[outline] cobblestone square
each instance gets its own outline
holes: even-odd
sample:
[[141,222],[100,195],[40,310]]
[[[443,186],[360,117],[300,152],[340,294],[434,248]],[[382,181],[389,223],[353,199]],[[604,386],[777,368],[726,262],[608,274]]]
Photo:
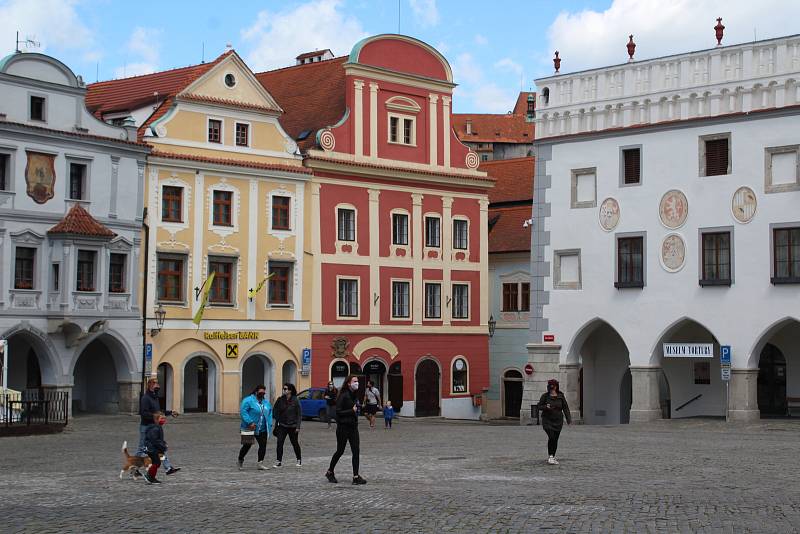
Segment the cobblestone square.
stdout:
[[[369,483],[358,487],[349,484],[350,464],[347,453],[337,467],[339,485],[328,484],[323,475],[334,447],[334,432],[318,421],[306,421],[302,427],[303,467],[298,469],[287,441],[283,467],[265,472],[255,470],[255,448],[250,452],[244,472],[236,470],[235,459],[239,444],[237,417],[185,414],[165,427],[172,461],[184,469],[158,486],[118,478],[123,439],[136,448],[137,418],[126,416],[78,417],[62,435],[0,439],[0,496],[3,532],[328,532],[520,532],[524,531],[579,532],[793,532],[800,526],[800,483],[797,478],[800,421],[765,421],[749,424],[728,424],[719,420],[664,421],[642,425],[565,427],[559,449],[560,466],[546,465],[545,435],[541,428],[422,420],[401,420],[390,433],[361,423],[362,473]],[[269,439],[267,461],[275,461],[275,440]]]

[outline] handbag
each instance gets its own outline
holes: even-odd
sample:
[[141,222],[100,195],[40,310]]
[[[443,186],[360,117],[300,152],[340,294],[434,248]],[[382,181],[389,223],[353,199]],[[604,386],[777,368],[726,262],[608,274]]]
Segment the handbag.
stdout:
[[241,445],[251,445],[255,442],[254,431],[252,430],[240,430],[241,438]]

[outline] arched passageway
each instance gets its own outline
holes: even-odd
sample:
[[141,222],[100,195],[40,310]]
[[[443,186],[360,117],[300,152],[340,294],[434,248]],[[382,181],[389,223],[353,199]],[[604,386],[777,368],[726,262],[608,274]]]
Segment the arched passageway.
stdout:
[[271,399],[275,397],[274,374],[274,370],[272,362],[268,357],[262,354],[254,354],[246,358],[242,366],[241,377],[241,397],[243,398],[251,394],[255,387],[259,385],[265,385],[268,397]]
[[183,404],[185,412],[216,412],[217,386],[217,365],[211,357],[204,355],[197,355],[187,361],[184,369],[183,392]]

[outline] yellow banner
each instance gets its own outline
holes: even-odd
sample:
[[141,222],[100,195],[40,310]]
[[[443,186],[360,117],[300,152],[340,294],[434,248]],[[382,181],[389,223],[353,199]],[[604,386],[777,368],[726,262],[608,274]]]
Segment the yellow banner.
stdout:
[[193,323],[199,327],[200,323],[201,323],[205,308],[207,304],[209,295],[215,275],[215,272],[212,272],[203,285],[202,296],[201,304],[193,318]]
[[262,289],[264,285],[274,274],[275,273],[270,273],[259,283],[255,289],[250,289],[248,292],[248,298],[251,299],[255,298],[256,294]]

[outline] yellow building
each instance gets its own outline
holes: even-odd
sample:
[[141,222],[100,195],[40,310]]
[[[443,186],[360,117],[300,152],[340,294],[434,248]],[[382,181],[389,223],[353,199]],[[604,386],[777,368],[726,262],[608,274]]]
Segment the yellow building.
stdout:
[[[161,379],[164,408],[182,411],[237,412],[242,397],[263,382],[274,399],[282,382],[293,382],[302,390],[311,383],[301,364],[304,349],[311,347],[310,318],[311,257],[306,251],[311,229],[308,223],[310,171],[304,168],[296,145],[277,122],[282,110],[236,53],[230,50],[212,62],[154,74],[90,85],[90,109],[110,122],[136,121],[141,139],[153,146],[145,176],[147,265],[145,270],[147,331],[145,335],[145,359],[152,346],[152,361],[144,366]],[[208,288],[208,300],[199,327],[193,322],[206,293],[204,285],[213,271],[214,277]],[[160,330],[153,314],[158,308],[166,313]]]

